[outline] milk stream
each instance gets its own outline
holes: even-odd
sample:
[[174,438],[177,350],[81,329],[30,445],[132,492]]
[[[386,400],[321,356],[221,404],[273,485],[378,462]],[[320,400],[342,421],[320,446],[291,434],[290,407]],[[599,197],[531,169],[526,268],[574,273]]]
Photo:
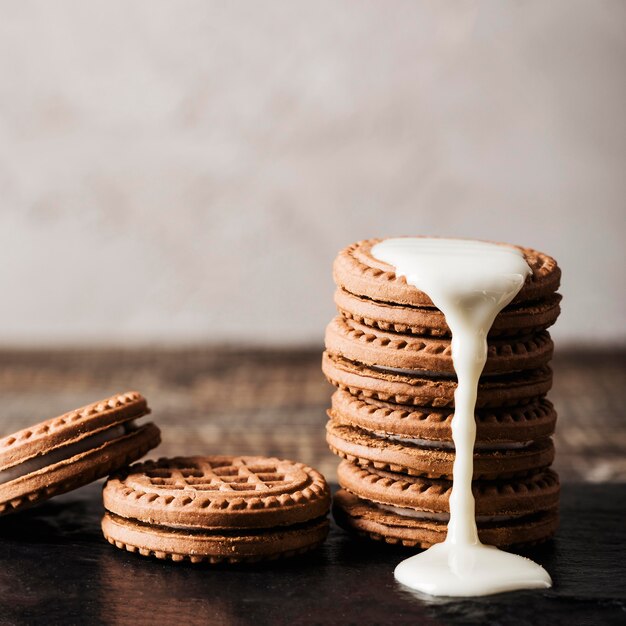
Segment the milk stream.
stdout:
[[399,238],[384,240],[372,248],[372,256],[394,267],[398,276],[404,276],[408,284],[427,294],[437,308],[443,312],[452,333],[452,356],[458,383],[455,393],[455,410],[452,422],[452,434],[456,453],[453,468],[453,484],[450,500],[450,517],[445,541],[401,562],[395,569],[395,577],[400,583],[427,594],[439,596],[478,596],[519,589],[546,588],[551,586],[551,578],[542,567],[530,560],[481,543],[478,538],[475,516],[475,501],[472,493],[473,453],[476,433],[475,406],[479,379],[487,358],[487,335],[496,316],[519,292],[531,270],[520,251],[512,247],[476,241],[432,238]]

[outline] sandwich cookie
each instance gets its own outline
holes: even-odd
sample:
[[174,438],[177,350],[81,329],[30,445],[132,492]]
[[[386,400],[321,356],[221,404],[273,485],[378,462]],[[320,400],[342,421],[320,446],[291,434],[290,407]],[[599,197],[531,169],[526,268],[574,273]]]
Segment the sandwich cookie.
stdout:
[[[454,409],[447,407],[419,407],[397,404],[371,399],[365,400],[338,388],[333,395],[331,408],[328,413],[331,419],[340,423],[357,427],[394,440],[407,439],[419,444],[452,448],[452,432],[451,423]],[[518,407],[485,408],[476,410],[475,414],[477,434],[475,448],[480,449],[501,447],[503,445],[525,443],[551,436],[554,432],[557,416],[553,404],[548,400],[544,398]]]
[[[373,248],[384,240],[371,239],[358,242],[349,246],[340,252],[333,265],[333,276],[338,287],[351,294],[372,299],[376,301],[406,306],[421,307],[434,307],[432,300],[426,293],[408,282],[404,276],[399,275],[395,266],[379,258],[372,253]],[[523,302],[535,302],[552,296],[560,284],[561,272],[556,262],[552,257],[532,249],[515,246],[501,245],[504,250],[514,248],[520,252],[529,268],[529,274],[526,278],[523,286],[510,303],[514,306]],[[462,245],[475,248],[478,254],[487,244],[479,241],[456,240]],[[450,240],[441,240],[443,246]],[[405,238],[410,241],[421,238]]]
[[138,392],[126,392],[78,409],[0,439],[0,515],[16,511],[90,483],[140,458],[160,443],[160,430],[153,424],[138,425],[134,422],[150,412],[145,399]]
[[[414,514],[406,507],[383,507],[342,489],[338,491],[333,500],[333,518],[343,528],[364,537],[385,542],[389,544],[400,544],[407,547],[427,548],[445,541],[449,516],[431,516],[420,514]],[[478,539],[485,544],[502,548],[528,547],[547,540],[555,534],[559,523],[558,506],[549,509],[535,512],[526,516],[494,518],[479,516],[476,520]]]
[[[370,466],[395,472],[403,472],[412,476],[443,477],[451,479],[455,457],[454,446],[445,447],[423,440],[412,440],[404,438],[392,438],[387,435],[378,435],[356,427],[339,423],[332,419],[327,423],[326,436],[328,445],[335,454],[363,466]],[[554,446],[550,437],[535,441],[505,444],[476,448],[473,452],[473,479],[496,479],[524,475],[550,465],[554,459]]]
[[[326,349],[332,354],[367,365],[411,375],[421,372],[435,372],[439,375],[454,375],[451,344],[449,339],[441,338],[409,336],[368,327],[338,315],[327,326],[325,338]],[[523,370],[533,369],[545,366],[552,357],[553,344],[548,333],[543,331],[535,334],[517,338],[493,339],[489,343],[487,357],[483,375],[508,373]]]
[[[354,295],[340,288],[335,291],[335,303],[342,316],[360,324],[382,330],[413,335],[437,337],[450,337],[450,330],[441,311],[435,308],[406,306],[378,301],[372,298]],[[515,337],[521,335],[527,335],[547,329],[554,324],[560,313],[561,295],[554,293],[539,301],[529,302],[507,307],[495,318],[494,323],[489,332],[489,337]]]
[[[361,498],[377,505],[380,509],[415,519],[447,522],[449,518],[449,503],[452,481],[430,479],[360,467],[344,460],[338,467],[338,480],[342,488]],[[520,478],[503,481],[473,481],[472,488],[475,500],[476,518],[478,522],[503,522],[556,508],[559,501],[560,486],[557,474],[549,469]]]
[[324,477],[317,471],[303,464],[274,458],[211,456],[165,459],[137,464],[110,478],[104,488],[103,495],[106,512],[102,522],[103,535],[113,545],[145,556],[182,561],[218,563],[251,562],[295,555],[312,549],[322,544],[329,531],[330,492]]
[[[361,398],[388,401],[399,404],[427,407],[452,407],[454,403],[454,394],[457,387],[456,379],[446,376],[435,376],[417,371],[408,373],[404,370],[395,371],[388,367],[370,366],[343,358],[325,350],[322,361],[322,369],[327,379],[335,386]],[[480,408],[516,406],[539,401],[552,387],[552,371],[547,365],[540,368],[496,376],[482,377],[479,382],[476,406]]]
[[[450,511],[449,502],[452,485],[450,480],[435,480],[359,467],[343,460],[338,469],[338,478],[342,489],[336,496],[333,513],[338,523],[347,530],[391,543],[400,543],[404,545],[426,547],[444,540]],[[559,479],[554,471],[548,469],[514,480],[492,482],[473,481],[472,488],[476,504],[475,511],[480,540],[501,547],[533,544],[547,539],[553,535],[558,525]]]

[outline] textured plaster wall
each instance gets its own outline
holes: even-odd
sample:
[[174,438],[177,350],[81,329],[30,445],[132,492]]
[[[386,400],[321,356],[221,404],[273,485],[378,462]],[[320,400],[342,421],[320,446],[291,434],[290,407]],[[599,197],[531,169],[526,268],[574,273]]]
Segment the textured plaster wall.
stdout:
[[553,334],[563,342],[626,341],[625,255],[626,141],[626,2],[585,0],[409,1],[101,1],[0,2],[0,341],[5,344],[105,342],[250,341],[265,343],[318,342],[332,311],[331,261],[339,247],[368,236],[419,233],[479,237],[533,245],[556,256],[563,268],[564,313]]

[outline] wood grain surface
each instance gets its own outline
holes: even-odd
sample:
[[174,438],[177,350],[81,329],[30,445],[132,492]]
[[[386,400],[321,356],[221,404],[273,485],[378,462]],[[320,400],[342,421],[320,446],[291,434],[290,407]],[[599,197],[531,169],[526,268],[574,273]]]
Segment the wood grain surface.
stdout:
[[[331,480],[335,480],[337,460],[327,449],[324,437],[325,412],[332,390],[320,371],[321,349],[301,350],[249,350],[205,347],[193,349],[18,351],[0,351],[0,396],[3,402],[0,436],[119,391],[136,389],[146,396],[153,411],[152,418],[163,430],[163,444],[153,455],[222,454],[263,454],[295,459],[315,466]],[[602,482],[626,480],[626,352],[558,351],[553,363],[554,387],[549,396],[558,409],[556,467],[564,481]]]

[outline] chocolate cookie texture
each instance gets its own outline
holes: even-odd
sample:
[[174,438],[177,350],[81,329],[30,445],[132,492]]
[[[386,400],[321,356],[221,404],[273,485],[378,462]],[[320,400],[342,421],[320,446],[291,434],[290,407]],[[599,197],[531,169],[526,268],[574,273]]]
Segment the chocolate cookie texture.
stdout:
[[150,413],[145,399],[138,392],[126,392],[75,410],[0,439],[0,514],[6,514],[24,508],[92,482],[138,459],[160,443],[160,430],[153,424],[137,425],[134,421]]
[[[444,316],[427,295],[397,276],[394,267],[373,257],[371,248],[382,240],[374,239],[355,243],[340,252],[333,266],[338,314],[327,326],[322,371],[335,387],[326,435],[330,450],[344,459],[338,471],[342,488],[335,501],[334,514],[341,526],[361,534],[395,543],[426,547],[446,538],[447,504],[455,455],[451,427],[457,383],[452,358],[450,330]],[[479,383],[475,414],[477,433],[474,455],[474,487],[481,540],[499,546],[538,543],[554,534],[558,521],[559,478],[549,468],[555,455],[551,438],[557,417],[553,406],[545,397],[553,382],[549,364],[554,348],[547,330],[560,314],[560,270],[553,258],[538,251],[518,247],[532,271],[514,300],[497,315],[489,332],[488,357]]]
[[106,512],[102,524],[103,532],[108,541],[118,547],[147,556],[180,560],[239,563],[289,556],[315,548],[324,541],[328,532],[327,516],[330,505],[330,493],[325,480],[319,472],[303,464],[274,458],[254,457],[225,457],[215,456],[166,459],[138,464],[110,478],[103,491]]

